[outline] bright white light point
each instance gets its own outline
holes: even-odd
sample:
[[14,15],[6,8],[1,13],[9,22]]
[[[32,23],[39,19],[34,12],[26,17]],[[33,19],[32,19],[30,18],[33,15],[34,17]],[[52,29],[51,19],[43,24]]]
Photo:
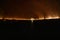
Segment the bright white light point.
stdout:
[[33,23],[34,19],[35,18],[31,18],[31,22]]

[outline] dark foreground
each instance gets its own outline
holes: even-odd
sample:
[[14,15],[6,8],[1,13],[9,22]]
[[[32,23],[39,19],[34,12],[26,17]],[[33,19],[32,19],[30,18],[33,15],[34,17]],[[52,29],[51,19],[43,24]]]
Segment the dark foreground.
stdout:
[[44,20],[40,21],[42,20],[34,21],[33,24],[30,20],[28,21],[29,20],[24,21],[20,20],[21,21],[16,20],[18,21],[12,20],[13,21],[8,20],[4,21],[0,20],[0,33],[5,34],[12,35],[12,33],[15,37],[15,35],[26,36],[32,36],[30,37],[35,36],[40,36],[42,34],[60,34],[60,18],[59,20],[55,19],[57,20],[53,19],[55,20]]

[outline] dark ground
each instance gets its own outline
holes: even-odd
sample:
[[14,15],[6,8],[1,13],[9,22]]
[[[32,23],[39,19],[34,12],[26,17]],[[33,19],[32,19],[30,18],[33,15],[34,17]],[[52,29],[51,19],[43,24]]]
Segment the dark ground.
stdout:
[[[28,20],[24,21],[21,20],[21,21],[16,20],[18,21],[12,20],[13,21],[7,20],[6,21],[0,20],[0,33],[3,34],[7,34],[8,36],[12,36],[12,37],[17,35],[22,37],[27,36],[27,37],[38,36],[49,34],[49,35],[52,34],[56,34],[54,35],[59,34],[60,34],[60,18],[59,20],[57,19],[55,20],[44,20],[40,21],[42,20],[34,21],[33,23],[30,21],[26,21]],[[46,36],[45,35],[45,37],[46,37]]]

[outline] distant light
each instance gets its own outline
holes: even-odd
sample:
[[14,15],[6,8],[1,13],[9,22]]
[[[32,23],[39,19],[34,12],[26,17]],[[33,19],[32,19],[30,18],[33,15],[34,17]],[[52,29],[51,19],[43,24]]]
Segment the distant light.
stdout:
[[46,17],[48,18],[44,18],[47,19],[52,19],[52,17]]
[[3,18],[0,18],[1,21]]
[[44,16],[43,18],[39,18],[39,20],[44,20]]
[[32,18],[31,19],[32,24],[33,22],[33,21],[36,19]]
[[60,17],[58,16],[52,17],[50,16],[44,19],[59,19]]
[[13,20],[13,18],[5,18],[3,19],[9,20]]

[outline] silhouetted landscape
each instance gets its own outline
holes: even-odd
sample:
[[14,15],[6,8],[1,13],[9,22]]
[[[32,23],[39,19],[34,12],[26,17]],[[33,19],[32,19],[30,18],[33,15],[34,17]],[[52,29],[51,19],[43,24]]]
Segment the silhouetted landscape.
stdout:
[[12,34],[17,34],[23,36],[32,36],[30,37],[35,36],[40,36],[42,34],[60,34],[60,19],[52,19],[54,20],[50,19],[52,20],[34,20],[33,24],[31,21],[32,20],[24,20],[26,21],[20,20],[4,20],[6,21],[0,20],[0,32],[3,33],[1,32],[6,33],[6,31],[9,35]]

